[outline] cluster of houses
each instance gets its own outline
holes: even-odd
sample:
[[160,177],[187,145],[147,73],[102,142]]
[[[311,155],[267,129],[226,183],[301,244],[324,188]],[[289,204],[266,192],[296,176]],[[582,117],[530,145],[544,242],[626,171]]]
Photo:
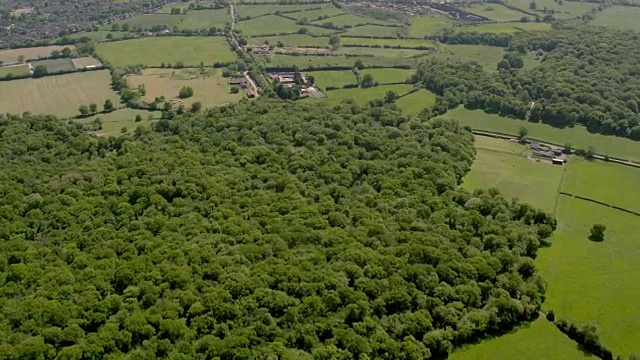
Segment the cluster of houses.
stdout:
[[[295,76],[295,72],[274,72],[268,74],[274,81],[280,83],[285,87],[290,88],[296,85]],[[300,72],[299,74],[300,78],[300,82],[303,88],[312,84],[309,79],[304,73]]]
[[542,146],[537,142],[532,142],[531,145],[532,156],[538,158],[546,159],[551,161],[554,164],[563,165],[566,161],[566,157],[564,156],[563,149],[558,147],[552,147]]

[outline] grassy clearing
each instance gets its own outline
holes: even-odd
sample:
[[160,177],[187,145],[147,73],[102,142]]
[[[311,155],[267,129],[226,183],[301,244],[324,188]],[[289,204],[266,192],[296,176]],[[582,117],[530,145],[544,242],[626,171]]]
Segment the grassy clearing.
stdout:
[[172,8],[179,8],[182,12],[184,9],[188,9],[188,7],[190,3],[188,2],[184,2],[180,3],[172,4],[172,5],[161,8],[159,12],[162,13],[170,14]]
[[[74,121],[82,123],[90,123],[100,118],[103,128],[95,133],[100,136],[116,136],[122,133],[122,128],[127,128],[127,133],[132,133],[138,126],[147,127],[155,121],[160,118],[162,112],[158,111],[152,112],[144,110],[138,110],[126,108],[103,114],[98,114],[84,119],[74,120]],[[134,122],[137,115],[141,116],[143,120],[139,122]]]
[[524,360],[552,359],[557,360],[581,360],[589,359],[577,347],[575,343],[556,328],[554,324],[543,318],[539,318],[535,321],[525,325],[513,332],[502,336],[486,340],[479,344],[473,345],[457,350],[449,356],[449,360],[511,360],[515,359]]
[[435,56],[445,59],[451,59],[453,58],[465,61],[475,61],[488,71],[496,71],[498,62],[502,59],[504,51],[502,48],[482,45],[441,45],[439,51]]
[[371,74],[375,80],[381,84],[392,83],[397,83],[406,81],[415,72],[411,70],[402,69],[386,68],[379,68],[377,69],[364,69],[361,71],[362,75],[367,74]]
[[[600,325],[602,343],[611,348],[615,354],[628,358],[631,353],[640,353],[640,342],[638,342],[638,325],[640,321],[640,314],[637,307],[637,300],[640,296],[640,288],[637,283],[640,273],[640,248],[637,235],[640,231],[640,222],[636,216],[590,202],[562,196],[559,203],[559,226],[552,238],[553,244],[550,248],[541,250],[536,262],[540,272],[548,282],[547,300],[542,308],[555,310],[556,317],[565,318],[580,323],[595,321]],[[593,242],[588,239],[590,227],[595,223],[604,223],[607,227],[604,242]],[[614,191],[627,192],[627,189],[611,189]]]
[[419,16],[414,18],[409,29],[409,37],[422,38],[428,35],[432,35],[442,29],[452,27],[457,22],[453,20],[440,14],[435,13],[429,15]]
[[634,190],[640,182],[640,169],[602,161],[589,161],[574,156],[568,164],[568,170],[563,183],[563,191],[601,201],[613,205],[640,212],[640,192]]
[[66,71],[70,71],[76,69],[72,60],[68,58],[58,58],[60,59],[55,59],[36,61],[32,62],[31,64],[34,69],[38,66],[46,66],[48,73],[54,73]]
[[528,12],[537,13],[540,17],[544,17],[543,9],[545,8],[556,11],[553,15],[556,19],[566,19],[578,17],[587,13],[600,4],[594,3],[571,1],[563,1],[561,6],[557,1],[551,0],[534,0],[537,6],[537,10],[531,10],[529,7],[531,0],[507,0],[508,4],[515,6]]
[[368,24],[374,24],[385,25],[390,23],[381,20],[375,19],[367,17],[355,15],[349,13],[345,13],[345,14],[325,19],[313,21],[313,23],[318,24],[331,23],[335,26],[339,27],[350,26],[354,26]]
[[535,206],[553,212],[564,167],[541,162],[529,159],[526,146],[499,139],[476,137],[476,146],[478,153],[470,171],[463,180],[463,187],[470,190],[481,188],[498,188],[508,198],[517,198],[521,201],[530,203]]
[[525,14],[519,11],[512,10],[504,6],[497,4],[487,4],[475,5],[464,10],[477,15],[483,16],[492,20],[505,22],[508,21],[516,21],[521,19]]
[[[199,100],[206,107],[220,106],[225,104],[239,102],[245,93],[231,94],[227,78],[222,78],[218,71],[213,70],[208,74],[204,76],[199,74],[199,69],[184,69],[180,70],[168,69],[144,69],[141,75],[132,75],[127,77],[127,81],[134,87],[144,84],[147,90],[146,94],[142,99],[146,101],[152,101],[157,97],[163,96],[168,99],[172,100],[176,106],[181,102],[187,107]],[[178,93],[182,87],[191,87],[194,91],[194,95],[181,101],[178,97]]]
[[272,45],[276,45],[279,41],[285,46],[294,46],[292,47],[305,46],[324,47],[328,46],[328,37],[314,37],[306,35],[300,34],[294,34],[290,35],[279,36],[263,37],[257,37],[249,39],[250,44],[261,44],[267,42]]
[[158,66],[162,63],[174,63],[181,61],[187,65],[198,66],[202,60],[208,67],[216,62],[231,62],[236,60],[236,55],[230,48],[225,38],[221,37],[156,37],[97,44],[96,48],[99,54],[115,66],[120,66],[136,64],[143,64],[149,66]]
[[575,148],[588,149],[590,145],[595,147],[596,152],[612,156],[636,161],[640,161],[640,142],[636,142],[629,139],[590,133],[583,126],[561,129],[540,123],[532,123],[521,120],[505,118],[492,114],[487,114],[479,110],[470,110],[460,107],[448,112],[445,116],[457,118],[462,123],[476,129],[516,135],[521,126],[525,126],[528,130],[528,137],[562,145],[568,142]]
[[346,45],[353,45],[376,46],[383,47],[387,46],[391,47],[398,46],[409,48],[429,47],[433,47],[434,43],[430,41],[426,40],[418,39],[384,39],[362,38],[356,38],[342,37],[341,40],[341,44]]
[[5,50],[0,51],[0,60],[6,64],[18,62],[18,58],[22,55],[25,60],[42,58],[43,57],[49,57],[54,49],[59,51],[67,47],[73,50],[75,47],[72,45],[67,45],[65,46],[48,46],[29,48],[25,48]]
[[408,95],[396,100],[395,104],[402,109],[404,113],[411,115],[417,114],[421,111],[426,108],[431,108],[435,103],[436,95],[428,90],[423,89]]
[[30,73],[29,69],[27,65],[18,65],[16,66],[10,66],[0,67],[0,78],[3,78],[8,76],[9,75],[14,76],[12,77],[18,76],[22,76],[27,75]]
[[61,117],[68,117],[78,115],[78,106],[95,103],[101,106],[108,98],[116,104],[120,103],[118,95],[110,89],[110,76],[108,70],[103,70],[63,75],[51,76],[38,79],[28,79],[0,82],[0,108],[4,112],[20,114],[26,111],[36,114],[42,113],[55,115]]
[[245,21],[241,21],[236,24],[236,29],[247,35],[260,35],[288,33],[294,33],[301,27],[295,24],[295,21],[280,16],[272,15],[268,15]]
[[383,99],[387,91],[394,91],[400,95],[404,94],[411,90],[412,86],[410,85],[400,84],[402,85],[390,85],[380,86],[362,89],[361,88],[333,90],[326,93],[328,97],[323,99],[308,99],[304,101],[319,101],[331,104],[337,104],[344,100],[351,99],[360,105],[364,105],[373,99]]
[[629,30],[640,31],[640,21],[637,20],[640,18],[640,9],[638,8],[622,6],[612,6],[596,14],[596,19],[592,23],[596,25],[604,26],[621,30]]
[[350,84],[358,84],[354,73],[350,70],[345,70],[343,71],[314,71],[305,73],[308,75],[314,76],[316,82],[321,88],[325,89],[328,87],[334,87],[341,88],[345,85]]
[[373,25],[365,25],[351,28],[347,30],[344,34],[344,36],[352,36],[375,37],[397,37],[402,28]]
[[459,31],[463,32],[470,31],[474,31],[486,33],[513,33],[523,31],[544,31],[551,30],[551,25],[548,23],[526,22],[528,23],[518,22],[516,23],[492,23],[488,24],[472,25],[460,28],[459,27]]
[[145,29],[146,28],[150,28],[156,26],[166,26],[170,28],[177,26],[182,22],[186,15],[158,14],[145,14],[131,17],[123,20],[117,21],[112,24],[105,25],[100,29],[105,30],[111,30],[113,24],[117,24],[121,27],[126,24],[131,28],[138,27]]
[[215,10],[190,10],[179,25],[179,29],[188,29],[193,30],[204,29],[208,29],[212,27],[224,28],[227,23],[231,24],[231,18],[227,9],[219,9]]

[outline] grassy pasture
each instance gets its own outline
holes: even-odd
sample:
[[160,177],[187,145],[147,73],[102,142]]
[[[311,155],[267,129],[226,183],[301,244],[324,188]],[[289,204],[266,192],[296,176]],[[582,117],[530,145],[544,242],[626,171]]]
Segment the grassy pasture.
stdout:
[[383,39],[363,38],[359,38],[341,37],[341,44],[346,45],[351,45],[378,46],[382,47],[387,46],[393,47],[394,46],[400,46],[408,48],[428,47],[432,47],[434,46],[433,42],[427,40],[415,39]]
[[185,106],[189,106],[196,101],[200,101],[206,107],[211,107],[238,102],[244,95],[245,93],[231,94],[227,79],[220,76],[217,71],[212,71],[213,73],[207,76],[200,76],[197,69],[184,69],[180,70],[168,69],[144,69],[141,75],[133,75],[127,76],[127,81],[134,87],[144,84],[147,90],[146,94],[142,99],[146,101],[152,101],[157,97],[163,96],[168,99],[172,100],[176,106],[180,103],[178,96],[179,91],[182,87],[189,86],[195,91],[193,96],[182,100]]
[[[113,24],[117,24],[121,27],[122,25],[127,24],[131,28],[135,27],[148,28],[165,25],[169,28],[172,28],[173,26],[177,26],[182,22],[186,15],[157,14],[144,14],[135,16],[122,20],[114,22]],[[109,25],[105,25],[100,29],[105,30],[109,30],[112,28],[112,24],[107,24]]]
[[345,56],[309,56],[301,55],[299,56],[279,54],[275,55],[264,56],[266,67],[290,67],[297,66],[301,69],[307,70],[311,70],[324,67],[332,67],[336,66],[347,67],[353,67],[356,60],[361,60],[365,66],[394,66],[403,64],[410,65],[416,61],[408,59],[389,57],[375,57],[353,56],[349,57]]
[[348,55],[372,55],[376,57],[381,57],[403,59],[407,58],[422,55],[427,53],[423,50],[413,49],[401,49],[383,48],[361,47],[343,47],[338,50],[338,53]]
[[107,36],[111,33],[111,40],[115,41],[120,39],[127,35],[131,35],[131,33],[121,32],[115,32],[102,30],[100,31],[96,31],[77,33],[68,35],[66,36],[73,39],[77,39],[85,37],[89,38],[91,41],[98,42],[107,40]]
[[202,60],[208,67],[216,62],[231,62],[236,60],[236,55],[230,48],[225,38],[221,37],[156,37],[104,43],[98,44],[96,48],[99,54],[115,66],[142,64],[149,66],[158,66],[162,63],[174,63],[181,61],[187,65],[198,66]]
[[[120,135],[122,127],[126,127],[128,133],[132,133],[138,126],[147,127],[162,115],[160,111],[151,112],[144,110],[139,110],[127,108],[123,108],[106,114],[97,114],[87,118],[75,120],[76,122],[85,123],[92,123],[96,118],[100,118],[102,122],[102,129],[97,131],[96,134],[102,136]],[[138,114],[144,119],[140,122],[135,122],[135,118]],[[151,114],[152,119],[148,118]]]
[[17,65],[15,66],[6,66],[0,67],[0,78],[4,78],[10,74],[15,77],[16,76],[20,76],[27,75],[30,73],[29,69],[27,65]]
[[314,37],[302,34],[294,34],[290,35],[279,36],[261,37],[257,37],[249,39],[249,42],[253,44],[261,44],[267,41],[272,45],[282,42],[286,46],[303,46],[324,47],[328,46],[328,37]]
[[477,136],[476,141],[477,155],[470,171],[463,180],[463,187],[470,190],[481,188],[498,188],[508,198],[517,198],[521,201],[530,203],[535,206],[553,212],[564,167],[536,161],[528,158],[527,147],[517,143],[513,143],[503,140]]
[[492,23],[466,26],[458,29],[458,31],[463,32],[469,32],[474,31],[486,33],[513,33],[523,31],[542,31],[551,30],[551,25],[548,23],[526,22],[528,23],[517,22],[515,23]]
[[435,104],[435,100],[436,96],[435,94],[425,89],[423,89],[408,95],[396,100],[395,104],[402,109],[404,113],[411,115],[417,114],[425,108],[431,108]]
[[465,61],[477,61],[484,69],[491,71],[496,71],[497,67],[497,63],[501,60],[504,52],[502,48],[482,45],[441,45],[439,51],[439,52],[434,55],[444,59],[451,59],[453,58]]
[[191,29],[189,30],[208,29],[211,27],[224,28],[227,23],[231,24],[231,18],[227,9],[217,9],[215,10],[192,10],[187,13],[182,21],[178,26],[179,29]]
[[441,29],[452,27],[456,22],[455,20],[449,18],[439,14],[435,13],[433,14],[414,17],[409,30],[409,36],[416,38],[422,38],[428,35],[432,35]]
[[272,15],[268,15],[253,19],[239,22],[236,25],[236,29],[247,35],[259,35],[289,33],[294,33],[301,27],[295,24],[295,21],[280,16]]
[[[319,5],[320,9],[308,10],[301,12],[282,14],[286,16],[294,18],[298,20],[306,17],[309,21],[319,20],[319,22],[326,21],[332,21],[332,18],[339,15],[346,14],[345,10],[336,8],[336,7],[330,4],[328,5]],[[321,20],[320,21],[319,17],[329,16],[329,19]],[[308,6],[306,8],[314,8]]]
[[66,47],[73,50],[75,47],[72,45],[67,45],[65,46],[45,46],[41,47],[25,48],[5,50],[0,51],[0,61],[4,62],[5,64],[17,62],[19,56],[23,55],[25,60],[42,58],[43,57],[49,57],[52,51],[56,50],[60,51]]
[[544,17],[543,9],[545,8],[556,11],[553,15],[556,19],[565,19],[574,18],[586,14],[599,5],[600,4],[595,3],[572,1],[563,1],[561,6],[558,2],[551,0],[534,0],[537,6],[537,10],[531,10],[529,7],[531,0],[507,0],[508,4],[515,6],[528,12],[539,14],[540,17]]
[[98,67],[102,66],[102,63],[98,60],[92,57],[82,57],[80,58],[76,58],[72,59],[73,66],[77,69],[82,69],[88,66],[94,66]]
[[568,170],[563,183],[562,189],[566,192],[590,198],[627,209],[640,212],[640,192],[634,191],[640,183],[640,169],[602,161],[589,161],[574,156],[568,164]]
[[519,11],[512,10],[502,5],[498,4],[491,3],[489,4],[474,5],[472,6],[464,9],[464,10],[477,15],[483,16],[492,20],[504,22],[507,21],[516,21],[521,19],[525,14]]
[[[637,307],[637,300],[640,296],[640,288],[637,283],[640,272],[640,248],[637,235],[640,231],[640,222],[637,216],[590,202],[561,195],[558,209],[559,223],[558,228],[552,237],[553,245],[549,248],[540,250],[536,263],[540,272],[548,282],[547,300],[543,306],[544,309],[553,309],[559,318],[564,318],[580,323],[596,321],[600,328],[602,343],[611,348],[615,354],[628,358],[631,353],[640,353],[640,342],[638,342],[638,325],[640,321],[640,313]],[[595,223],[604,223],[607,227],[604,242],[593,242],[588,239],[590,227]],[[627,189],[611,189],[611,191],[627,192]]]
[[530,323],[522,326],[513,332],[456,350],[449,356],[449,360],[485,360],[489,359],[496,360],[536,360],[543,359],[566,360],[585,360],[589,358],[579,350],[574,342],[556,328],[554,324],[543,318],[540,318]]
[[337,104],[344,100],[351,99],[360,105],[364,105],[373,99],[383,99],[387,91],[394,91],[400,95],[407,93],[413,87],[410,85],[401,84],[399,85],[387,85],[368,88],[341,89],[329,91],[326,93],[328,98],[318,99],[308,99],[304,101],[321,101],[330,104]]
[[601,12],[597,12],[595,20],[591,23],[593,24],[608,27],[621,30],[629,30],[640,31],[640,14],[640,10],[639,8],[623,6],[614,6],[608,8]]
[[593,145],[598,153],[607,154],[611,156],[640,161],[640,142],[636,142],[629,139],[590,133],[582,126],[561,129],[540,123],[532,123],[521,120],[506,118],[493,114],[487,114],[479,110],[470,110],[460,107],[450,111],[445,115],[459,119],[462,124],[468,125],[474,129],[517,135],[519,128],[524,126],[529,130],[528,136],[535,139],[542,140],[562,145],[568,142],[575,148],[586,149]]
[[341,88],[345,85],[350,84],[358,84],[354,73],[350,70],[344,70],[342,71],[316,71],[306,72],[306,74],[314,76],[316,82],[321,88],[325,89],[328,87],[336,87]]
[[95,71],[45,77],[38,79],[28,79],[0,82],[0,108],[4,112],[21,114],[26,111],[36,114],[43,113],[55,115],[61,117],[68,117],[78,115],[78,106],[95,103],[101,106],[108,98],[116,104],[120,103],[118,95],[110,89],[110,75],[108,70]]
[[371,18],[352,14],[346,12],[345,14],[325,19],[313,21],[313,23],[318,24],[322,24],[330,22],[339,27],[350,26],[354,26],[362,24],[375,24],[384,25],[389,23],[381,20]]
[[45,66],[49,73],[54,73],[66,71],[70,71],[76,69],[73,62],[71,58],[58,58],[60,59],[55,59],[36,61],[32,62],[31,64],[34,69],[38,66]]
[[185,9],[188,9],[189,3],[190,2],[181,2],[183,3],[178,3],[167,6],[164,7],[159,10],[160,13],[164,13],[169,14],[171,13],[172,8],[179,8],[181,11]]
[[363,69],[361,72],[362,75],[371,74],[375,80],[379,82],[380,84],[404,82],[406,80],[411,77],[414,72],[413,70],[402,69],[388,68],[377,68],[375,69]]
[[239,17],[242,18],[248,17],[253,18],[257,16],[269,14],[273,14],[276,12],[282,12],[284,15],[294,17],[294,15],[299,13],[287,13],[290,11],[297,11],[301,12],[308,9],[313,8],[319,5],[238,5],[236,7],[236,11]]
[[347,30],[344,34],[344,36],[352,36],[375,37],[396,37],[401,30],[401,28],[396,27],[392,27],[373,25],[365,25],[351,28]]

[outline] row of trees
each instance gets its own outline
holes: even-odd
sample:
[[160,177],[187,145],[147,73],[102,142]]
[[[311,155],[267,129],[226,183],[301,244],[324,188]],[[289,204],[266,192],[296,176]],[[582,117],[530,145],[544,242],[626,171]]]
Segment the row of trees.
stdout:
[[[98,113],[98,108],[97,104],[93,103],[92,104],[86,105],[81,105],[78,110],[81,116],[86,116]],[[104,103],[103,108],[103,112],[107,113],[112,111],[116,109],[113,103],[110,99],[106,99]]]

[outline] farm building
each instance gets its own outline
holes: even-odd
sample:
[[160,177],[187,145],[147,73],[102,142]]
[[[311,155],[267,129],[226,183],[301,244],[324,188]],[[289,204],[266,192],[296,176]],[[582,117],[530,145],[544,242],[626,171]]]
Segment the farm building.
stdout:
[[[269,76],[275,81],[281,84],[286,87],[291,87],[295,85],[295,73],[291,72],[280,72],[276,73],[269,73]],[[304,73],[300,72],[300,80],[303,85],[309,85],[309,79]]]
[[239,86],[243,88],[246,88],[247,86],[247,79],[244,77],[240,77],[238,78],[232,78],[229,83],[230,85],[234,85]]
[[268,54],[270,50],[268,45],[264,44],[260,44],[262,45],[257,45],[252,48],[252,53],[255,54]]

